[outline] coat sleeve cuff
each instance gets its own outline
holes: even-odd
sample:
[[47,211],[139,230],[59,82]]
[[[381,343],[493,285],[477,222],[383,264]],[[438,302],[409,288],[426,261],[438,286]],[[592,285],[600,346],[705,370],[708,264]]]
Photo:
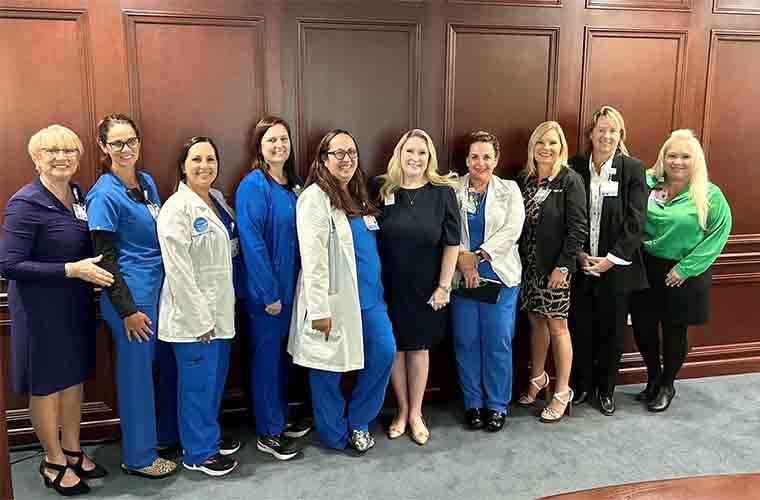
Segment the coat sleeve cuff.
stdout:
[[615,256],[614,254],[610,253],[609,252],[606,256],[607,259],[614,264],[624,266],[631,265],[631,262]]

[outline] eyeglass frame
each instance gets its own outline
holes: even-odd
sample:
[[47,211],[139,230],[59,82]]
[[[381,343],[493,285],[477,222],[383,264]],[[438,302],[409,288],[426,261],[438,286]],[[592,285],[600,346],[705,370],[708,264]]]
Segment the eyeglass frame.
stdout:
[[[118,140],[110,142],[105,142],[113,151],[118,152],[123,151],[125,146],[129,146],[133,152],[139,146],[141,142],[139,137],[133,136],[126,140],[127,141]],[[121,147],[117,148],[114,144],[121,143]],[[131,141],[134,144],[130,144]]]
[[[347,151],[340,149],[337,150],[329,151],[326,152],[326,155],[331,155],[335,156],[336,160],[340,161],[344,160],[347,155],[351,161],[358,159],[358,150],[354,149],[351,149]],[[343,154],[339,156],[339,153]],[[350,153],[353,152],[353,155]]]

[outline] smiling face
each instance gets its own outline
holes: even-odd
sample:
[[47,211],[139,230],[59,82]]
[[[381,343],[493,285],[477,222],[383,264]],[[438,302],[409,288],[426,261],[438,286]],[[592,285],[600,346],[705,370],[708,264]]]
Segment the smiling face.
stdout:
[[269,128],[262,137],[260,146],[262,155],[266,163],[271,166],[273,165],[280,166],[284,164],[288,159],[291,151],[290,138],[286,129],[283,125],[278,123]]
[[136,132],[130,124],[117,122],[112,125],[109,130],[107,136],[106,144],[99,144],[102,150],[112,159],[112,166],[129,168],[133,168],[139,157],[140,143]]
[[561,139],[556,130],[550,128],[536,143],[533,152],[535,162],[538,166],[551,169],[557,161],[562,151],[562,146]]
[[426,140],[420,137],[415,136],[409,138],[403,145],[401,153],[401,166],[403,177],[406,181],[413,179],[421,179],[425,174],[427,168],[430,155]]
[[[337,179],[341,186],[347,186],[354,174],[358,166],[357,148],[352,138],[345,134],[340,134],[333,137],[328,146],[328,152],[324,161],[327,168],[331,175]],[[342,160],[338,156],[343,156]],[[353,160],[351,156],[355,157]]]
[[467,168],[471,178],[477,182],[487,184],[490,180],[494,170],[498,163],[498,157],[495,152],[493,144],[489,142],[476,142],[470,145],[469,152],[466,161]]
[[79,150],[63,144],[57,144],[52,141],[39,149],[34,160],[35,165],[41,177],[50,182],[54,183],[69,182],[78,169],[80,155]]
[[687,183],[690,181],[692,172],[694,165],[694,154],[688,141],[684,140],[676,140],[671,143],[666,152],[663,159],[664,172],[668,180]]
[[607,116],[601,116],[592,130],[591,135],[591,139],[593,150],[592,154],[595,161],[605,161],[611,157],[617,149],[621,139],[621,130],[618,124],[614,120],[610,120]]
[[195,144],[189,149],[184,164],[184,172],[186,176],[185,180],[188,186],[195,191],[206,192],[215,180],[218,174],[218,161],[216,153],[212,145],[207,142],[200,142]]

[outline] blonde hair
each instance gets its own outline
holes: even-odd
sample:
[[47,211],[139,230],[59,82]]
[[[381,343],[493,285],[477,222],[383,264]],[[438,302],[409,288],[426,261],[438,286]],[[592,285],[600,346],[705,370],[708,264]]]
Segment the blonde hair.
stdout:
[[691,171],[689,183],[689,196],[696,207],[699,224],[702,228],[706,228],[709,205],[708,192],[708,175],[706,161],[702,146],[692,130],[686,129],[679,129],[672,132],[661,148],[656,162],[648,173],[658,179],[666,179],[664,160],[671,145],[677,141],[684,141],[688,143],[693,155],[693,165]]
[[552,121],[547,121],[538,125],[531,135],[528,145],[528,157],[524,167],[521,172],[521,176],[528,177],[535,175],[536,169],[536,165],[534,155],[535,146],[544,135],[550,131],[555,130],[559,136],[562,148],[559,156],[552,168],[551,176],[556,176],[564,165],[568,163],[568,146],[566,138],[562,128],[559,123]]
[[84,154],[84,148],[82,143],[77,134],[70,129],[64,126],[56,124],[53,124],[40,130],[31,137],[28,144],[28,152],[33,161],[37,161],[40,151],[44,148],[55,147],[65,149],[74,149],[78,150],[80,156]]
[[424,174],[431,183],[435,185],[441,185],[454,186],[457,178],[457,174],[453,172],[443,175],[438,173],[438,166],[436,150],[433,141],[425,131],[418,129],[412,129],[404,134],[395,146],[393,155],[389,161],[386,173],[379,177],[382,184],[380,191],[380,195],[384,199],[399,189],[403,180],[403,171],[401,165],[401,156],[403,148],[406,142],[413,137],[418,137],[425,140],[429,152],[429,156],[426,169]]
[[627,148],[625,144],[626,132],[625,123],[621,113],[612,106],[604,105],[592,114],[591,120],[584,130],[585,138],[586,148],[589,153],[593,150],[593,146],[591,138],[593,130],[601,118],[605,117],[611,121],[620,129],[620,140],[618,144],[618,150],[626,156],[630,156]]

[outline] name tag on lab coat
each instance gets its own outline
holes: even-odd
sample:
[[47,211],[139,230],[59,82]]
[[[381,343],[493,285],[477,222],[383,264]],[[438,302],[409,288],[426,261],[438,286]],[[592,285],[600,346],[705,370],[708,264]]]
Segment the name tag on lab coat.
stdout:
[[601,186],[601,195],[607,197],[611,197],[618,196],[618,190],[619,186],[617,181],[604,181]]
[[377,221],[375,217],[371,215],[364,215],[363,218],[366,226],[368,230],[372,231],[376,231],[379,230],[379,226]]
[[231,255],[232,259],[238,256],[240,251],[239,244],[239,240],[238,238],[234,238],[230,240]]
[[395,193],[391,193],[385,198],[384,202],[385,206],[394,205],[395,203]]
[[82,205],[78,203],[74,203],[72,206],[73,212],[76,218],[83,221],[87,221],[87,214],[85,209]]

